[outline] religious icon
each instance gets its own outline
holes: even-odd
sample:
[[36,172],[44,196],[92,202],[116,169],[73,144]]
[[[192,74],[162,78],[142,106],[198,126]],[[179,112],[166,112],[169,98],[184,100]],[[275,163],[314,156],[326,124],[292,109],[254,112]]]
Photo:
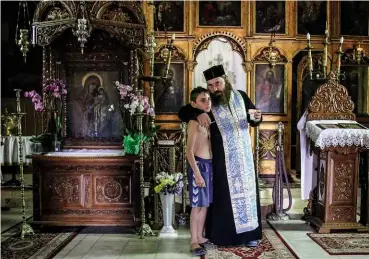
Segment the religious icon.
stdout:
[[241,26],[241,1],[199,1],[198,4],[199,5],[198,12],[198,20],[199,26]]
[[284,80],[285,78],[284,73],[285,69],[284,65],[276,65],[275,67],[271,68],[269,64],[256,64],[255,71],[255,104],[258,109],[265,113],[284,113],[285,91]]
[[340,1],[341,7],[341,35],[347,35],[368,36],[369,34],[368,28],[369,8],[369,1]]
[[[154,95],[155,99],[155,111],[157,114],[170,113],[177,113],[184,104],[184,63],[171,63],[170,68],[168,74],[168,79],[155,83],[155,91]],[[166,65],[162,63],[156,63],[154,67],[154,75],[163,76],[165,72]]]
[[121,134],[119,128],[121,121],[120,115],[117,111],[109,110],[111,106],[119,107],[118,102],[117,93],[113,83],[119,78],[117,74],[111,78],[114,73],[102,71],[100,72],[87,72],[83,73],[79,72],[75,73],[68,81],[70,86],[68,89],[69,93],[68,98],[68,136],[80,138],[93,137],[103,137],[107,138],[112,137],[120,137]]
[[155,8],[154,21],[154,30],[157,31],[184,32],[184,1],[154,1]]
[[309,33],[312,35],[324,35],[325,31],[327,10],[327,1],[298,1],[298,28],[297,34],[305,34]]
[[270,32],[286,34],[285,27],[286,29],[285,22],[285,1],[255,1],[256,7],[256,33],[272,33]]

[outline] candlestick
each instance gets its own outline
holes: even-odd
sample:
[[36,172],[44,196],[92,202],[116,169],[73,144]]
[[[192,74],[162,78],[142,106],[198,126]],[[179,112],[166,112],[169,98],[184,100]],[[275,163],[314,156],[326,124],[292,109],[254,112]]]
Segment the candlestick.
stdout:
[[343,37],[341,37],[340,40],[339,49],[337,53],[338,57],[337,64],[337,79],[339,83],[340,80],[340,74],[341,58],[342,53],[343,55],[342,49]]
[[20,107],[20,95],[21,89],[13,89],[16,93],[17,113],[13,113],[13,115],[17,117],[18,135],[18,151],[19,167],[21,186],[22,209],[22,223],[20,227],[19,234],[21,239],[22,239],[26,236],[34,235],[34,232],[31,226],[27,223],[26,219],[25,198],[24,191],[25,187],[24,183],[23,160],[23,148],[22,127],[22,117],[27,113],[22,113]]
[[324,43],[324,48],[323,65],[323,77],[326,78],[327,67],[328,53],[329,36],[328,27],[328,23],[326,22],[325,38]]
[[36,45],[36,28],[33,24],[32,29],[32,44],[35,45]]
[[14,90],[16,93],[16,109],[17,113],[21,113],[20,98],[20,92],[23,90],[19,89],[14,89]]
[[311,80],[312,78],[313,67],[312,58],[312,54],[311,49],[312,49],[310,41],[310,35],[308,32],[307,37],[307,44],[308,54],[308,58],[309,74]]

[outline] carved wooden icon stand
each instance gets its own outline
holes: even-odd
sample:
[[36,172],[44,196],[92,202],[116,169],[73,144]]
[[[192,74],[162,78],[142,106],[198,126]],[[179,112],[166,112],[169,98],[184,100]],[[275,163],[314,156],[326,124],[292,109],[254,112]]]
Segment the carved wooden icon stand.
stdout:
[[[310,215],[305,219],[310,223],[316,227],[319,233],[328,233],[332,230],[350,230],[367,231],[366,227],[357,222],[356,218],[357,208],[358,175],[359,157],[359,153],[363,148],[356,146],[333,147],[331,146],[323,148],[315,147],[315,143],[312,143],[314,152],[317,156],[318,160],[317,173],[317,185],[310,195],[308,208],[310,208]],[[329,80],[318,88],[308,107],[308,121],[317,120],[355,120],[354,108],[354,104],[351,100],[345,87],[339,84],[335,73],[331,72]]]

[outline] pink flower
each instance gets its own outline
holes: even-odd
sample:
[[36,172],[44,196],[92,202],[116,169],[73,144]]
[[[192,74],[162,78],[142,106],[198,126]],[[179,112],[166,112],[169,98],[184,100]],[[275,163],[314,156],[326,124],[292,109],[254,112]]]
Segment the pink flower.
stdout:
[[56,98],[60,99],[61,96],[60,95],[58,92],[54,92],[52,95]]
[[37,102],[39,103],[35,103],[34,107],[37,112],[42,112],[44,110],[44,106],[43,106],[42,102]]
[[67,95],[67,90],[63,88],[62,91],[62,95]]
[[32,101],[33,103],[37,103],[41,101],[41,96],[40,95],[36,93],[37,94],[34,94],[33,98],[32,96]]
[[29,98],[33,98],[35,94],[36,94],[38,93],[34,90],[33,90],[29,92],[28,91],[28,96]]
[[24,97],[29,98],[29,92],[24,92]]
[[155,112],[153,108],[149,108],[146,113],[147,115],[151,116],[155,115]]

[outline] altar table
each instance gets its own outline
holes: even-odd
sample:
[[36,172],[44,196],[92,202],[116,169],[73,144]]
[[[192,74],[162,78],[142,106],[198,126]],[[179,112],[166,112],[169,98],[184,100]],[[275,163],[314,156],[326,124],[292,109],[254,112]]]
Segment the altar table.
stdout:
[[64,150],[60,152],[52,152],[41,155],[32,155],[33,171],[33,189],[34,207],[33,214],[35,223],[46,225],[78,226],[103,225],[137,226],[139,222],[140,195],[139,188],[139,175],[137,170],[138,156],[126,156],[119,150]]

